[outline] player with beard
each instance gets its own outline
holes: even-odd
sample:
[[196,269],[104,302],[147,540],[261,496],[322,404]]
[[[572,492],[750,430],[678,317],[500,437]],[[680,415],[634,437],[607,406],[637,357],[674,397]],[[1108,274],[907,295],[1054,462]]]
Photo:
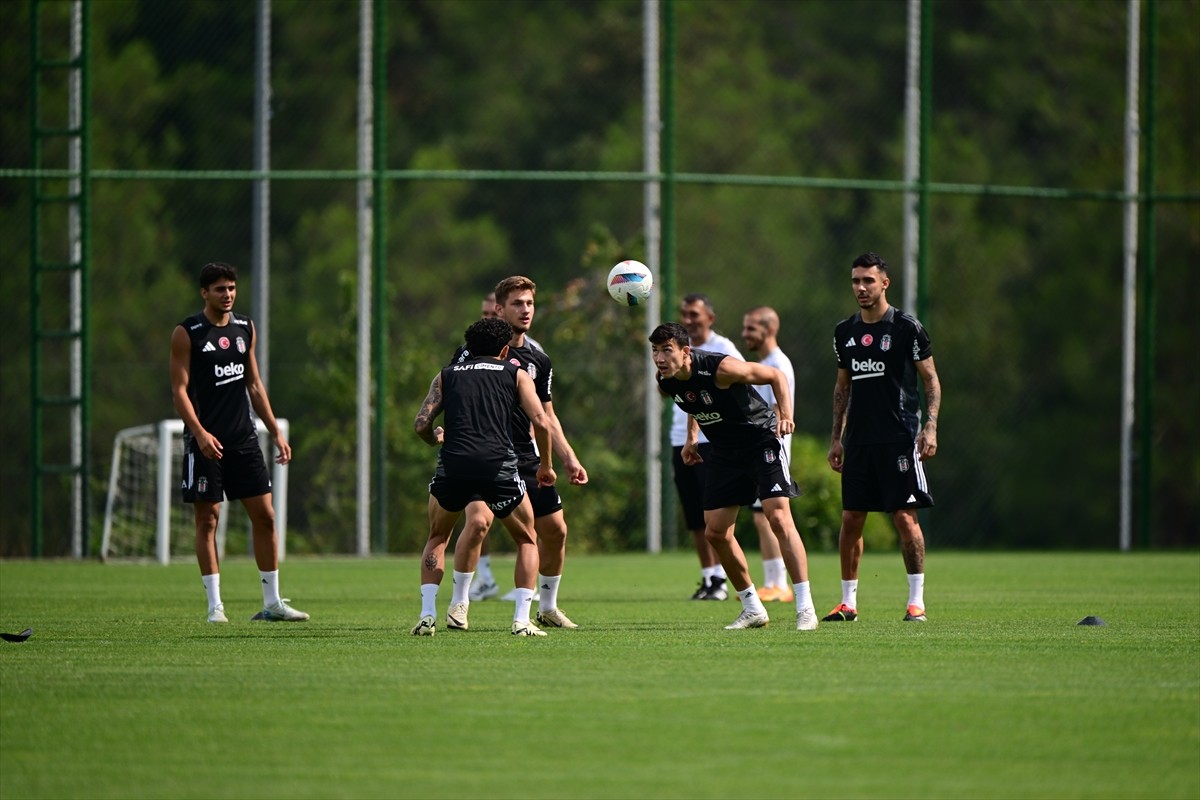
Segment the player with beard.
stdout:
[[[917,318],[889,305],[885,294],[890,283],[886,261],[871,251],[853,260],[850,279],[860,311],[836,325],[833,344],[839,366],[833,396],[833,422],[828,460],[833,470],[841,474],[843,509],[839,540],[843,600],[822,621],[856,621],[858,576],[863,549],[863,529],[868,511],[883,511],[890,515],[898,533],[909,586],[908,602],[903,621],[925,622],[924,585],[925,541],[916,510],[933,506],[923,464],[937,452],[937,422],[942,395],[928,334]],[[926,412],[922,425],[917,388],[918,374],[924,385]]]
[[[777,368],[785,374],[792,399],[792,407],[795,408],[795,374],[791,361],[778,344],[780,321],[776,310],[766,306],[760,306],[746,313],[743,318],[742,339],[748,350],[759,356],[760,363]],[[794,597],[778,542],[762,510],[761,502],[756,501],[751,508],[753,521],[758,535],[764,575],[763,585],[758,594],[763,601],[793,602]],[[755,386],[768,406],[778,412],[778,404],[770,385]],[[783,437],[783,447],[788,463],[792,463],[791,455],[792,433]]]

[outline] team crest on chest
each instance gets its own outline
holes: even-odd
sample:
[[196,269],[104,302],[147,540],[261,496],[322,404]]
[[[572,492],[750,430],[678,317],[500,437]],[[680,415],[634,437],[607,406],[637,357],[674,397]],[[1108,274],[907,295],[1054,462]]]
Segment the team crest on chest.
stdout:
[[240,354],[245,354],[247,349],[246,347],[246,343],[243,337],[238,336],[235,343],[237,349]]
[[707,391],[701,391],[700,396],[701,401],[706,405],[710,406],[713,405],[713,399]]
[[880,343],[880,347],[881,351],[886,352],[890,350],[892,342],[890,334],[885,334],[881,339]]
[[534,363],[530,362],[526,368],[528,375],[529,373],[530,378],[536,381],[537,377],[537,368]]

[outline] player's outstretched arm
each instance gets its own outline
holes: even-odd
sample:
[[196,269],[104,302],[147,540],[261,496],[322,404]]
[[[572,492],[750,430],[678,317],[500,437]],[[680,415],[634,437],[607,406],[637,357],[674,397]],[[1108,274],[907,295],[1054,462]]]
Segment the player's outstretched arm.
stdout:
[[927,407],[924,424],[918,436],[917,449],[919,456],[923,459],[933,457],[937,451],[937,422],[940,411],[941,395],[940,383],[932,357],[916,362],[916,368],[923,380]]
[[758,362],[747,362],[732,358],[724,358],[719,363],[714,377],[717,385],[723,388],[727,388],[735,383],[754,385],[771,385],[779,407],[776,435],[781,437],[793,433],[795,428],[790,391],[786,376],[781,370]]
[[441,443],[442,437],[438,435],[441,429],[433,429],[433,422],[443,409],[442,380],[440,370],[431,383],[430,388],[420,410],[414,419],[414,430],[419,437],[431,446],[436,446]]

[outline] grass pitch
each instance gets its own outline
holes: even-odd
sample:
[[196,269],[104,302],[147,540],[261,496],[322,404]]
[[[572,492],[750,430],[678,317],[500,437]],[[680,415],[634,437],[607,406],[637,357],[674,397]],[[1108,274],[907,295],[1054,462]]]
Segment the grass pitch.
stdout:
[[[740,604],[688,601],[698,572],[690,554],[569,557],[560,602],[582,629],[523,640],[510,636],[511,605],[493,600],[472,605],[470,632],[444,630],[449,585],[443,585],[438,634],[430,640],[407,635],[419,612],[417,559],[291,559],[282,568],[283,593],[314,617],[306,624],[250,623],[262,600],[253,563],[233,558],[223,566],[223,592],[230,625],[209,625],[196,565],[112,566],[56,562],[0,562],[0,631],[35,630],[25,643],[0,642],[0,797],[224,798],[229,797],[711,798],[872,797],[947,798],[1197,798],[1200,794],[1200,554],[969,554],[933,552],[928,560],[928,624],[901,623],[907,588],[898,554],[867,554],[862,567],[857,623],[825,624],[813,634],[794,631],[794,606],[771,603],[772,623],[766,630],[724,631]],[[822,614],[839,601],[837,556],[821,554],[810,560],[817,605]],[[1103,617],[1107,627],[1076,626],[1087,614]],[[497,576],[511,575],[511,561],[500,561]]]

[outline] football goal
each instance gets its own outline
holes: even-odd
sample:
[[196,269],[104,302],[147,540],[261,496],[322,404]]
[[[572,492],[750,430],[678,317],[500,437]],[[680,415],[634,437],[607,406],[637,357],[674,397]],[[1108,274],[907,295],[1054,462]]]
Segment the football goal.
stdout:
[[[194,558],[194,518],[192,506],[182,501],[181,483],[184,426],[181,420],[174,419],[120,430],[115,436],[107,494],[100,556],[104,560],[155,560],[161,564],[169,564],[172,556]],[[262,422],[256,419],[259,443],[272,469],[272,490],[281,560],[285,553],[287,522],[287,466],[275,464],[272,443]],[[227,530],[230,518],[249,529],[249,521],[239,502],[222,503],[217,534],[218,555],[224,557]],[[285,438],[289,437],[289,420],[280,418],[278,422]]]

